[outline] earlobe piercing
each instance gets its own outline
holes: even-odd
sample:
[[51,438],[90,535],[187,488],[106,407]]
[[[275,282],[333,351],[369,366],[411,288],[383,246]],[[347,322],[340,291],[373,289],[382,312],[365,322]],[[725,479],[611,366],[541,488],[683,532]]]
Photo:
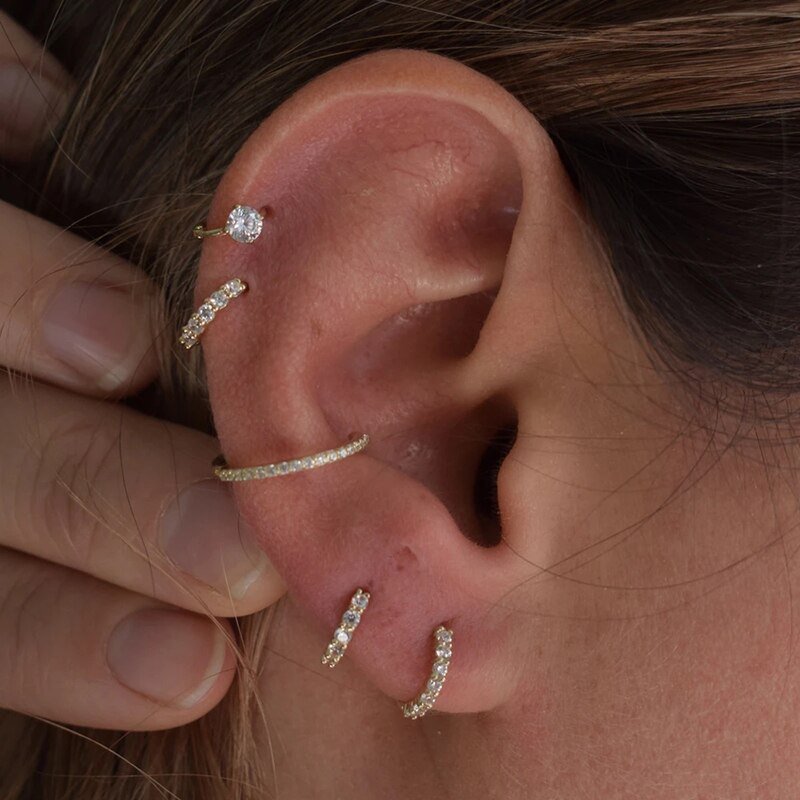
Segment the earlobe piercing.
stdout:
[[234,278],[226,283],[204,300],[196,312],[192,314],[189,320],[182,330],[179,341],[187,350],[193,347],[208,325],[215,317],[217,312],[226,307],[231,300],[236,298],[246,291],[248,285],[238,278]]
[[267,208],[258,209],[244,205],[236,205],[230,213],[224,226],[220,228],[206,229],[203,224],[198,225],[193,228],[193,236],[198,239],[226,235],[235,241],[244,244],[251,244],[258,238],[262,231],[264,219],[268,212]]
[[346,649],[352,638],[354,633],[369,602],[370,594],[359,587],[352,597],[348,608],[342,616],[339,627],[335,630],[331,641],[321,659],[322,664],[334,668],[342,658]]
[[370,439],[369,434],[362,434],[357,438],[339,447],[291,460],[250,467],[235,468],[227,466],[222,456],[215,459],[213,473],[218,479],[225,482],[234,482],[265,479],[312,469],[341,460],[362,451],[367,445]]
[[432,708],[444,685],[449,669],[452,653],[453,631],[441,625],[434,632],[436,657],[434,661],[429,679],[424,690],[414,699],[401,704],[402,711],[406,718],[416,719],[422,717]]

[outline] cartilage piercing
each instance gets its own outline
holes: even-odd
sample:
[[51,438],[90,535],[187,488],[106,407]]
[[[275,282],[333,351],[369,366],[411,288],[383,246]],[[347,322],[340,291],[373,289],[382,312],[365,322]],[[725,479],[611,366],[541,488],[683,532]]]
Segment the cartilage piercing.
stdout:
[[227,282],[203,301],[197,310],[191,316],[181,332],[178,342],[188,350],[194,346],[207,327],[215,318],[217,313],[226,307],[232,299],[237,298],[247,290],[247,284],[239,278],[233,278]]

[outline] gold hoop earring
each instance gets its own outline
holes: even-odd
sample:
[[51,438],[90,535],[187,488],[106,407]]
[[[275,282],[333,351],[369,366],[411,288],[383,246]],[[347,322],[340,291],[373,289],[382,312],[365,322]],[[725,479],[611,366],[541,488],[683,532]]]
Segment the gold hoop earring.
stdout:
[[453,631],[441,625],[434,632],[435,644],[435,658],[430,675],[425,688],[415,699],[400,704],[405,718],[418,719],[425,715],[433,706],[442,690],[449,670],[452,653]]
[[234,482],[265,479],[317,468],[351,456],[363,450],[368,445],[370,438],[366,433],[344,445],[317,453],[286,461],[276,462],[258,466],[234,468],[227,465],[223,457],[219,456],[214,463],[213,474],[220,480],[226,482]]
[[353,595],[348,608],[343,614],[339,625],[334,632],[333,636],[321,660],[322,664],[334,668],[342,658],[361,620],[362,614],[367,608],[370,598],[370,594],[359,587]]
[[234,278],[226,283],[204,300],[198,309],[191,316],[181,332],[178,342],[188,350],[192,348],[219,311],[225,308],[231,300],[237,298],[247,290],[247,284],[239,278]]
[[206,229],[202,223],[194,227],[192,233],[194,238],[201,239],[226,235],[238,243],[251,244],[260,236],[263,228],[263,222],[269,211],[267,207],[259,209],[245,205],[236,205],[229,214],[224,227]]

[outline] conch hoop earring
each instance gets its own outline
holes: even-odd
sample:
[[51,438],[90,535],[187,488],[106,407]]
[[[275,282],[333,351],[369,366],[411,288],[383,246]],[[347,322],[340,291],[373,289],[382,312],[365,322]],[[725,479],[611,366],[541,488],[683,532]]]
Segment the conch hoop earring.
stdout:
[[246,205],[235,205],[229,214],[224,227],[207,228],[202,224],[196,225],[193,229],[192,234],[194,238],[201,239],[219,236],[227,236],[240,244],[252,244],[262,233],[264,219],[270,215],[270,209],[266,206],[259,209]]
[[336,629],[321,659],[322,664],[334,668],[342,658],[361,620],[363,613],[367,608],[370,598],[370,594],[359,587],[352,596],[347,610],[343,613],[339,625]]
[[207,327],[216,317],[217,312],[225,308],[231,300],[237,298],[247,290],[247,284],[239,278],[233,278],[224,284],[203,301],[197,310],[191,316],[181,332],[178,342],[188,350],[194,346]]
[[250,467],[229,467],[222,456],[215,458],[213,472],[215,477],[224,482],[236,482],[271,478],[317,468],[324,465],[345,459],[363,450],[370,441],[369,435],[365,433],[356,438],[352,438],[344,445],[295,459]]
[[414,699],[401,704],[402,711],[406,718],[417,719],[425,715],[433,706],[442,690],[449,670],[452,653],[453,631],[441,624],[434,632],[435,645],[435,658],[430,675],[424,690]]

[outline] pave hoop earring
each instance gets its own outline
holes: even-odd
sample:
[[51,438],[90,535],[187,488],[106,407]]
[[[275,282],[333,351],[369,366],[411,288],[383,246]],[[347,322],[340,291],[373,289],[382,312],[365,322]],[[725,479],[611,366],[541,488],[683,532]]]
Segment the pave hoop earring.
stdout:
[[367,608],[370,598],[370,594],[359,587],[353,595],[348,608],[343,614],[339,625],[336,629],[321,659],[322,664],[334,668],[342,658],[361,620],[362,614]]
[[452,653],[453,632],[442,624],[434,631],[435,647],[435,658],[427,684],[421,693],[414,699],[401,704],[401,708],[406,718],[417,719],[422,717],[432,708],[444,685],[449,670]]
[[217,312],[225,308],[231,300],[237,298],[247,290],[247,284],[238,277],[228,281],[204,300],[197,310],[192,314],[187,323],[182,329],[178,342],[188,350],[194,346],[209,324],[215,319]]
[[229,467],[222,456],[215,459],[213,472],[215,477],[224,482],[236,482],[271,478],[317,468],[349,457],[363,450],[368,444],[370,439],[369,435],[365,433],[343,445],[332,449],[290,460],[249,467]]

